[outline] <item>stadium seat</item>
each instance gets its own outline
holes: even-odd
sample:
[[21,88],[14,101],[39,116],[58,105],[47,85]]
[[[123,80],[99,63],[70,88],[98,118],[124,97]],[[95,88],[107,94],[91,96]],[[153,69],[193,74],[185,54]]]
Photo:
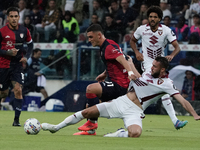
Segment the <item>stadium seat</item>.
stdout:
[[125,34],[123,38],[123,39],[122,43],[126,43],[125,42],[129,43],[131,38],[131,34]]

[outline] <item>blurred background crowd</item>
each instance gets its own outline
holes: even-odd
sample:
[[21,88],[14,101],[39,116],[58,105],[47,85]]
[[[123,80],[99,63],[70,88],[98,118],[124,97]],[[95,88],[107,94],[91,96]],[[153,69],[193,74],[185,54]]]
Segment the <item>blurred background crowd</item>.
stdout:
[[106,37],[114,40],[119,43],[129,39],[124,39],[126,34],[132,34],[138,26],[148,23],[146,12],[149,6],[154,5],[160,6],[163,11],[163,18],[162,23],[170,27],[175,33],[179,42],[187,42],[191,44],[196,44],[200,43],[199,37],[200,35],[200,4],[199,0],[5,0],[7,1],[0,0],[0,28],[6,24],[6,9],[11,6],[15,6],[19,8],[20,12],[20,24],[24,24],[30,31],[35,42],[57,42],[61,42],[64,40],[70,43],[74,43],[83,38],[83,34],[89,25],[96,23],[100,24],[103,27]]

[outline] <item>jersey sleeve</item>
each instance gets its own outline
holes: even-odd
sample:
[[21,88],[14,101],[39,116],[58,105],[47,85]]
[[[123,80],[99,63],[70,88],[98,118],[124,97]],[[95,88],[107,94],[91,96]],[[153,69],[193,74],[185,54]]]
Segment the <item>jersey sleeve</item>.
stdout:
[[176,40],[176,36],[174,32],[169,28],[167,26],[167,38],[170,43]]
[[109,45],[106,47],[105,54],[105,59],[116,59],[118,56],[123,55],[122,50],[121,48],[116,46],[117,45]]
[[174,94],[179,94],[179,92],[173,84],[174,83],[170,80],[168,80],[168,81],[165,87],[166,87],[165,92],[169,94],[171,96],[176,95]]
[[141,38],[141,26],[137,28],[133,35],[137,40]]
[[29,30],[27,28],[27,36],[26,41],[27,43],[31,43],[32,42],[32,38]]

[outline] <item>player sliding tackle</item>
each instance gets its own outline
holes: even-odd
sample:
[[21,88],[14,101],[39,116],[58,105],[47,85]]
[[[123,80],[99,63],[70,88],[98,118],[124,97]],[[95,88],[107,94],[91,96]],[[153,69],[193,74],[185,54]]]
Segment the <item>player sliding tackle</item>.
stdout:
[[63,128],[70,125],[75,124],[85,118],[103,117],[106,118],[119,118],[123,119],[125,127],[128,131],[121,129],[113,133],[105,135],[105,137],[139,137],[142,132],[142,120],[145,116],[143,112],[148,106],[162,97],[166,93],[173,97],[193,116],[195,120],[200,120],[200,118],[191,105],[191,104],[180,95],[178,90],[175,89],[173,83],[168,77],[166,70],[169,64],[167,59],[163,57],[157,57],[152,64],[151,71],[142,73],[142,76],[138,73],[133,64],[131,59],[129,59],[132,69],[134,74],[130,75],[132,79],[129,85],[129,90],[127,94],[109,102],[101,103],[86,109],[78,112],[68,117],[62,122],[56,125],[46,123],[42,123],[42,130],[48,130],[53,133],[54,133]]

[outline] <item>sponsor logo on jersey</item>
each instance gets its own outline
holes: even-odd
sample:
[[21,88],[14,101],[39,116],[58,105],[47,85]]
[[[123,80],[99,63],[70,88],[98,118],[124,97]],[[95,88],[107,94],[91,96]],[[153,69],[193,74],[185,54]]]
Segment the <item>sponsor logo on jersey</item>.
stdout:
[[24,36],[23,32],[22,34],[21,32],[20,37],[23,38]]
[[172,36],[175,36],[175,34],[171,29],[171,32]]
[[150,38],[150,40],[151,38],[150,43],[155,44],[159,41],[156,40],[159,39],[155,36],[153,36]]
[[10,38],[10,36],[8,35],[4,38]]

